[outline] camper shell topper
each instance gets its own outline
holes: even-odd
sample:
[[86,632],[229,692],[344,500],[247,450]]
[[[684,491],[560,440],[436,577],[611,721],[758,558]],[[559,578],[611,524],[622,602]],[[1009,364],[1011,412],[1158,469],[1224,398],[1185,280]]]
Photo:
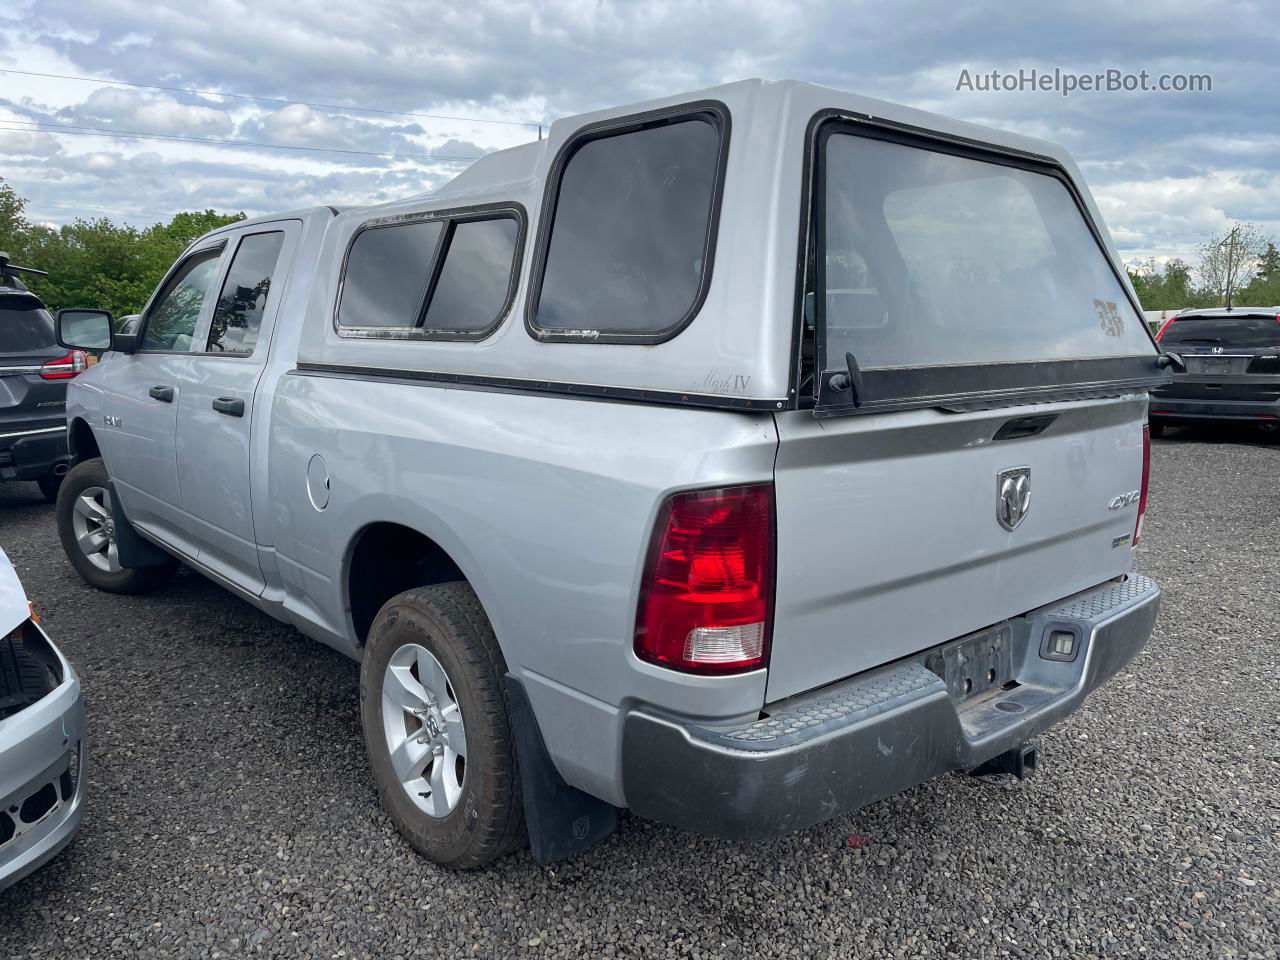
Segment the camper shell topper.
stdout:
[[[1145,389],[1166,379],[1118,257],[1071,159],[1057,146],[810,84],[746,81],[641,109],[621,108],[555,122],[548,139],[486,156],[434,194],[339,215],[326,303],[316,304],[299,352],[302,365],[561,392],[739,409],[815,408],[820,416],[923,407],[955,408]],[[432,300],[457,305],[466,295],[480,314],[466,329],[432,325]],[[486,252],[453,275],[448,250],[463,241]],[[406,339],[434,341],[407,351],[394,343]]]

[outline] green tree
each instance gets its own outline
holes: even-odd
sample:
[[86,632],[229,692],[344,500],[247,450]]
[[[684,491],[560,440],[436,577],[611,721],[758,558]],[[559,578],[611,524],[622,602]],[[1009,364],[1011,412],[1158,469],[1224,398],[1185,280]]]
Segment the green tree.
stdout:
[[1138,261],[1128,267],[1128,272],[1143,307],[1148,310],[1175,310],[1197,305],[1203,297],[1194,288],[1192,281],[1192,268],[1181,258],[1172,258],[1161,266],[1152,257],[1145,261]]
[[25,204],[25,200],[17,195],[12,188],[0,178],[0,251],[8,252],[16,263],[21,263],[22,244],[29,229],[29,225],[23,216]]
[[99,307],[117,316],[138,312],[175,260],[192,241],[212,229],[243,219],[244,213],[222,214],[210,209],[176,213],[168,223],[142,228],[117,225],[108,219],[78,219],[57,229],[28,222],[24,216],[25,201],[7,184],[0,182],[0,249],[9,252],[15,262],[48,271],[49,277],[32,277],[27,285],[53,309],[78,306]]
[[1280,253],[1274,240],[1268,241],[1260,258],[1256,274],[1253,280],[1240,294],[1239,301],[1240,305],[1259,306],[1280,306]]
[[1200,260],[1197,269],[1200,290],[1212,295],[1214,306],[1242,303],[1238,294],[1252,283],[1257,275],[1268,240],[1255,223],[1236,223],[1225,236],[1212,236],[1199,247]]

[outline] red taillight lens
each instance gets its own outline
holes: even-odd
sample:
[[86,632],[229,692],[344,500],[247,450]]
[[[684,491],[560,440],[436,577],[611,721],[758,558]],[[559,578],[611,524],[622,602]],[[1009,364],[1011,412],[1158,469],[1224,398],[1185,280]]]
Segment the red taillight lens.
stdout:
[[70,379],[87,369],[87,356],[82,350],[74,350],[65,356],[45,363],[40,370],[41,379],[54,380]]
[[1150,430],[1148,425],[1144,425],[1142,429],[1142,477],[1137,519],[1133,539],[1134,547],[1138,544],[1142,536],[1145,514],[1147,505],[1150,474]]
[[1159,342],[1167,329],[1176,321],[1177,317],[1176,314],[1169,317],[1161,326],[1157,332],[1154,341]]
[[767,662],[771,621],[774,572],[774,517],[772,484],[683,492],[670,497],[659,512],[639,597],[634,651],[642,659],[675,669],[704,673],[727,673],[759,668]]

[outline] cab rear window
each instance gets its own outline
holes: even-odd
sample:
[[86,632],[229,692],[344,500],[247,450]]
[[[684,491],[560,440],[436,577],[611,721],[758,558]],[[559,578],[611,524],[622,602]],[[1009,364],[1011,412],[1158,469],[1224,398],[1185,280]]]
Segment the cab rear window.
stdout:
[[47,310],[38,306],[29,298],[1,298],[0,303],[0,354],[16,354],[43,351],[56,345],[53,320]]

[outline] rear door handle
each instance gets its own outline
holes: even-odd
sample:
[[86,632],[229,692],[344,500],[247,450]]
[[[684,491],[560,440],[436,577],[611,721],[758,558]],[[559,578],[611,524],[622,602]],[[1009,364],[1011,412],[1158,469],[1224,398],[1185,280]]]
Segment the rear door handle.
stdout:
[[212,405],[213,409],[218,412],[229,416],[242,417],[244,413],[245,405],[242,399],[226,397],[220,397],[213,400]]
[[174,400],[175,391],[172,386],[157,385],[150,388],[149,392],[149,396],[154,399],[163,402],[170,403]]

